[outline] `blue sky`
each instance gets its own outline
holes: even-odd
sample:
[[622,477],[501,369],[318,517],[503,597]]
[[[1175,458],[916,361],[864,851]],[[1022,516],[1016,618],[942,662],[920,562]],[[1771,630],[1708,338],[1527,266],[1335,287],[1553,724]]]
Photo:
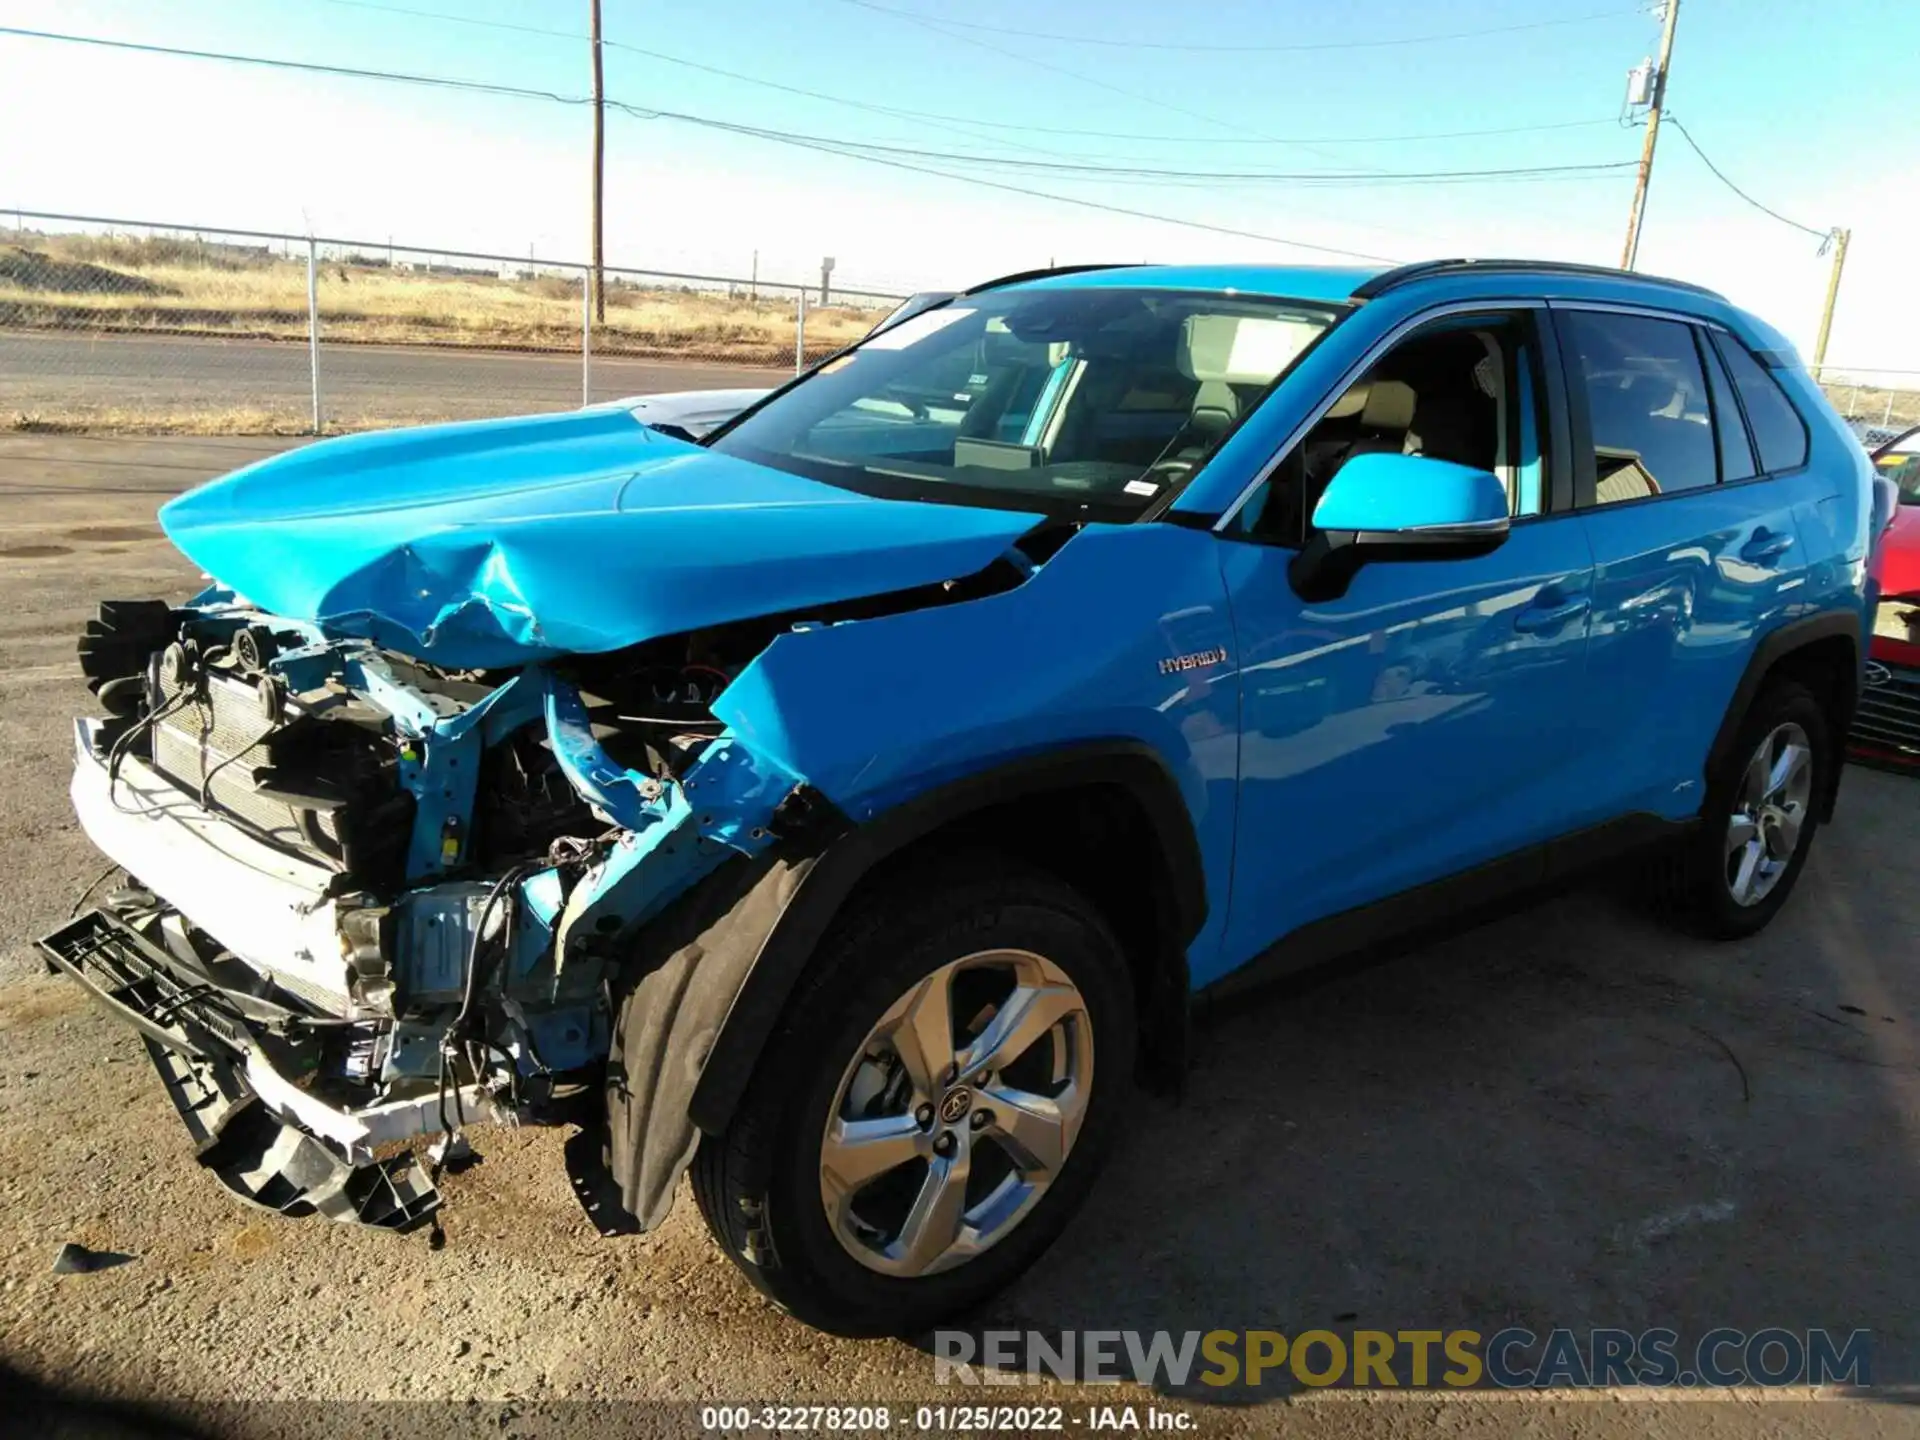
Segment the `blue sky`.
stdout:
[[[757,126],[905,147],[1177,170],[1408,171],[1634,161],[1641,133],[1617,125],[1626,71],[1656,46],[1657,19],[1628,0],[1479,0],[1475,3],[1071,0],[875,0],[918,21],[845,0],[604,0],[609,97]],[[0,206],[298,230],[569,259],[586,252],[587,119],[581,107],[126,54],[0,36]],[[1276,244],[1114,215],[687,125],[615,114],[608,120],[610,261],[743,274],[758,250],[762,275],[801,277],[832,253],[843,281],[899,288],[963,283],[1015,267],[1089,259],[1337,259]],[[1920,5],[1826,0],[1683,0],[1669,104],[1724,171],[1766,204],[1814,228],[1850,224],[1856,237],[1830,358],[1847,364],[1920,367],[1920,308],[1910,270],[1920,133],[1909,73],[1876,73],[1920,52]],[[981,172],[1004,184],[1396,259],[1444,253],[1523,254],[1617,262],[1633,177],[1625,170],[1532,182],[1342,187]],[[338,0],[0,0],[0,24],[473,79],[580,95],[588,85],[585,41],[412,16]],[[1754,211],[1721,186],[1672,130],[1662,136],[1640,266],[1717,286],[1772,318],[1809,350],[1826,271],[1815,240]],[[391,0],[394,7],[583,34],[587,0]],[[949,117],[942,122],[877,113],[707,74],[624,45],[864,103]],[[1175,50],[1065,42],[953,26],[968,25],[1229,49]],[[1526,24],[1537,28],[1420,44],[1355,44]],[[1366,138],[1554,126],[1459,138],[1363,143]],[[1126,140],[1059,131],[1102,131],[1163,138]]]

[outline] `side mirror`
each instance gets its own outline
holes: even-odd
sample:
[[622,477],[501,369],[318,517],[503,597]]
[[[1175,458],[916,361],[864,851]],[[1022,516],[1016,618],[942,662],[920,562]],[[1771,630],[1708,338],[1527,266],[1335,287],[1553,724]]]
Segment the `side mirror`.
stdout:
[[1509,530],[1508,495],[1502,482],[1489,472],[1430,458],[1387,453],[1355,455],[1339,469],[1317,502],[1312,518],[1313,533],[1289,567],[1292,586],[1304,600],[1327,600],[1343,595],[1361,565],[1375,561],[1467,558],[1488,553],[1502,544]]

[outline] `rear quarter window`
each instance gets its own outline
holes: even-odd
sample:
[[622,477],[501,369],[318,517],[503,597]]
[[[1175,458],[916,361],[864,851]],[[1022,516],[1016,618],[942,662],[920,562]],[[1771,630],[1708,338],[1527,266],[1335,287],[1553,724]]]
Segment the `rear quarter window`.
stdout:
[[1768,474],[1795,469],[1806,463],[1808,452],[1808,428],[1782,388],[1739,340],[1720,333],[1713,338],[1731,377],[1747,419],[1762,473]]

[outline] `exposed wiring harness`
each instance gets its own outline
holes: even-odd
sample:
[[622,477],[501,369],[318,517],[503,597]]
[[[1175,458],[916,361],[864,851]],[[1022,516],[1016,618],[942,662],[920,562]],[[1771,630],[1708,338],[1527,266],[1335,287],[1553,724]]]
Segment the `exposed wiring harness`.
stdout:
[[[462,1060],[477,1081],[485,1072],[487,1051],[504,1054],[477,1031],[482,955],[491,948],[504,957],[512,954],[514,908],[511,894],[520,883],[544,869],[582,865],[616,838],[617,829],[590,841],[568,836],[555,839],[544,856],[517,862],[495,880],[477,914],[469,943],[461,1004],[443,1036],[439,1056],[437,1111],[443,1138],[440,1154],[431,1167],[430,1177],[436,1185],[466,1122],[458,1072]],[[495,946],[489,946],[489,923],[503,900],[507,901]],[[539,1073],[551,1074],[529,1035],[525,1036],[530,1058]],[[509,1055],[510,1102],[517,1108],[519,1102],[518,1075]],[[452,1117],[448,1112],[449,1097],[452,1102]]]
[[[133,813],[117,799],[118,774],[134,742],[160,722],[196,702],[206,704],[204,677],[206,668],[227,656],[227,647],[222,646],[209,651],[200,666],[181,676],[181,687],[174,696],[151,707],[145,715],[127,727],[109,749],[107,760],[109,801],[122,813]],[[211,730],[210,704],[202,718],[202,739]],[[206,801],[206,792],[203,784],[201,799],[204,809]]]
[[77,918],[87,902],[111,876],[121,868],[117,862],[110,862],[107,867],[94,877],[78,895],[68,913],[68,920]]

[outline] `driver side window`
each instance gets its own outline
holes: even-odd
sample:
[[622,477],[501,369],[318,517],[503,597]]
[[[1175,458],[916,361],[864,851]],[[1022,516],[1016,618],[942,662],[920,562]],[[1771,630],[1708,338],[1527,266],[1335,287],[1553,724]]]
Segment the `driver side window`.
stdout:
[[1395,345],[1333,403],[1240,511],[1228,533],[1273,544],[1298,545],[1304,541],[1315,505],[1334,475],[1354,456],[1371,453],[1420,455],[1492,472],[1507,487],[1510,514],[1516,517],[1540,514],[1546,492],[1545,430],[1537,365],[1539,348],[1530,312],[1450,317],[1422,327]]

